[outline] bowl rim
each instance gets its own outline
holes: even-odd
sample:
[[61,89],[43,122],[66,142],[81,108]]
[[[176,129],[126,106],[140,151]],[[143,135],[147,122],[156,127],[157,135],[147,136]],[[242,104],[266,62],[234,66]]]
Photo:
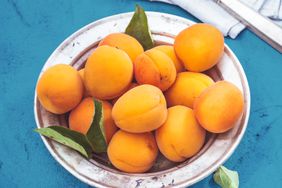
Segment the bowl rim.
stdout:
[[[240,133],[237,138],[223,157],[216,161],[213,166],[192,180],[188,182],[181,182],[178,184],[172,186],[188,186],[200,181],[211,174],[213,172],[229,158],[233,153],[239,144],[243,137],[247,127],[249,121],[251,101],[250,90],[247,78],[242,66],[237,57],[233,52],[228,46],[227,44],[224,44],[225,50],[226,53],[230,53],[229,56],[235,63],[236,68],[241,72],[240,79],[243,80],[245,85],[243,85],[245,93],[244,97],[244,101],[247,101],[246,106],[245,116],[245,120]],[[66,163],[58,154],[54,152],[52,147],[48,144],[48,139],[41,135],[40,136],[49,152],[58,163],[64,167],[67,171],[80,180],[85,183],[92,186],[101,187],[109,187],[105,185],[98,182],[94,182],[89,180],[88,178],[83,176]],[[118,18],[124,16],[133,15],[134,12],[127,12],[105,17],[92,22],[84,26],[69,36],[64,40],[60,44],[52,53],[45,62],[42,68],[44,68],[45,64],[62,48],[67,44],[69,40],[78,36],[81,32],[95,24],[106,21]],[[174,18],[185,23],[189,22],[191,24],[195,24],[196,22],[190,20],[176,15],[160,12],[150,11],[146,11],[147,17],[154,16],[166,16],[170,18]],[[37,114],[37,94],[35,88],[34,101],[34,112],[35,120],[37,128],[41,128]],[[40,77],[42,73],[40,70],[36,84],[36,87]],[[135,176],[139,176],[142,174],[129,174]],[[146,173],[141,175],[146,176]]]

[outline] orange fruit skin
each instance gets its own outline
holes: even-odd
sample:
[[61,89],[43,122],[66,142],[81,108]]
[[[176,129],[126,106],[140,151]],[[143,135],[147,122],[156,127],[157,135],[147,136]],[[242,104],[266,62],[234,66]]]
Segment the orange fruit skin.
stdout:
[[120,96],[115,98],[116,99],[113,99],[111,103],[114,105],[119,98],[125,93],[131,89],[137,86],[138,86],[138,84],[133,82],[128,86],[128,87]]
[[161,51],[156,49],[152,49],[146,51],[140,55],[138,56],[134,62],[134,74],[138,84],[148,84],[153,85],[159,88],[163,91],[167,89],[172,85],[175,80],[176,76],[176,71],[175,67],[171,58]]
[[201,93],[203,91],[215,82],[208,76],[202,73],[188,72],[182,72],[178,74],[177,75],[176,80],[172,86],[165,92],[166,101],[167,101],[169,107],[177,105],[182,105],[186,106],[190,108],[193,108],[193,104],[196,97],[197,98]]
[[86,97],[88,98],[84,98],[79,105],[70,112],[69,119],[69,128],[73,130],[77,131],[83,134],[86,134],[88,131],[90,127],[94,117],[95,113],[95,108],[94,104],[93,99],[92,97]]
[[177,55],[184,65],[187,70],[195,72],[201,72],[209,69],[218,63],[223,54],[224,50],[224,38],[222,34],[218,29],[213,26],[208,24],[201,23],[199,24],[195,24],[185,29],[178,34],[175,39],[174,48]]
[[242,92],[233,84],[229,82],[225,81],[219,81],[202,92],[200,96],[195,100],[194,105],[194,109],[195,115],[198,121],[207,131],[215,133],[222,133],[227,131],[234,127],[236,123],[240,118],[243,112],[244,106],[244,98]]
[[176,55],[174,49],[174,47],[170,45],[161,45],[154,48],[155,49],[159,50],[161,51],[171,58],[171,59],[173,62],[175,66],[177,73],[185,71],[185,68],[183,64],[180,60]]
[[135,133],[142,133],[152,131],[156,129],[162,125],[165,121],[167,117],[167,108],[165,98],[161,90],[154,86],[145,84],[133,88],[121,96],[113,106],[112,115],[116,125],[121,129],[128,132]]
[[148,171],[153,165],[155,161],[158,154],[158,148],[153,135],[151,132],[141,133],[135,134],[137,133],[130,133],[120,130],[114,135],[108,147],[107,152],[109,159],[114,166],[120,170],[125,172],[134,173],[140,173]]
[[105,130],[107,144],[109,144],[110,140],[111,140],[113,135],[115,134],[118,129],[118,127],[116,126],[112,117],[112,107],[111,103],[110,103],[107,101],[103,101],[103,105],[104,119],[104,132]]
[[129,85],[132,81],[133,75],[133,64],[130,59],[128,55],[122,50],[105,45],[97,48],[95,50],[88,58],[86,63],[84,73],[85,85],[88,92],[94,97],[101,100],[112,99],[120,95]]
[[175,162],[180,162],[196,154],[202,147],[204,143],[205,139],[206,131],[199,124],[196,119],[194,115],[193,110],[185,106],[179,105],[172,107],[168,109],[168,117],[165,123],[161,127],[156,130],[155,135],[158,147],[162,154],[168,159]]
[[[79,105],[70,112],[69,119],[69,128],[72,130],[77,131],[83,134],[87,134],[88,131],[93,121],[93,119],[95,115],[95,107],[94,102],[92,97],[88,97],[83,99]],[[109,143],[113,135],[118,129],[114,123],[114,122],[111,115],[112,106],[109,102],[105,101],[102,101],[103,110],[104,114],[103,118],[104,128],[106,138],[106,142]]]
[[139,55],[144,52],[142,45],[133,37],[129,35],[122,33],[112,33],[107,36],[102,40],[100,42],[98,46],[107,45],[118,48],[126,52],[132,61],[134,61],[138,55]]
[[78,71],[81,78],[83,82],[84,89],[83,90],[83,96],[86,97],[90,97],[91,96],[89,92],[86,90],[84,76],[84,68]]
[[78,72],[78,71],[69,65],[63,64],[59,64],[51,67],[45,71],[39,79],[36,90],[39,100],[42,106],[47,110],[53,113],[57,114],[61,114],[65,113],[69,111],[79,104],[82,98],[83,94],[83,84]]

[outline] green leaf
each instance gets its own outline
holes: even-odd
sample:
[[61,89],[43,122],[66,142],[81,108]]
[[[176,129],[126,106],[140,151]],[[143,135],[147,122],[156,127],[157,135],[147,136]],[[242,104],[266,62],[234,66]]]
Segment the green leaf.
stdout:
[[60,126],[51,126],[44,128],[35,129],[35,131],[39,133],[44,136],[48,137],[77,151],[89,159],[92,155],[92,152],[100,153],[102,152],[106,152],[107,148],[105,133],[104,127],[103,112],[102,102],[98,101],[93,98],[95,106],[95,114],[93,118],[93,121],[86,135],[76,131],[71,130],[67,128]]
[[147,50],[155,46],[152,38],[151,36],[151,32],[148,25],[147,17],[143,8],[138,5],[136,5],[135,13],[134,14],[129,24],[126,29],[125,33],[135,38],[140,42],[144,49],[145,50]]
[[101,102],[97,100],[93,99],[94,100],[95,108],[95,115],[92,123],[86,135],[88,140],[91,145],[94,152],[99,153],[108,151],[107,150],[107,146],[104,127],[103,115],[103,111],[102,102]]
[[86,136],[80,133],[61,126],[48,126],[50,127],[36,129],[34,130],[44,136],[48,137],[54,140],[71,148],[79,152],[86,157],[89,158],[91,157],[92,151],[91,145],[89,144],[87,139]]
[[239,177],[237,172],[235,171],[230,170],[223,166],[222,166],[218,168],[218,169],[215,173],[213,177],[214,181],[223,188],[238,188],[239,186]]

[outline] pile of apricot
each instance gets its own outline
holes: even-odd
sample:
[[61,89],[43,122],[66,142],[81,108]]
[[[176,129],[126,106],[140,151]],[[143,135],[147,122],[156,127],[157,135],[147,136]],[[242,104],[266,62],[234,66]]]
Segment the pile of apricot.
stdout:
[[155,161],[159,151],[168,159],[175,162],[180,162],[195,155],[204,145],[207,131],[213,133],[222,133],[232,129],[242,116],[244,104],[244,99],[241,91],[232,83],[225,81],[216,82],[210,77],[202,72],[211,68],[219,62],[224,52],[224,39],[220,31],[208,24],[196,24],[183,30],[177,35],[173,46],[167,45],[157,46],[144,52],[142,45],[134,38],[122,33],[116,33],[106,36],[88,58],[84,68],[78,71],[69,65],[61,64],[53,66],[44,72],[38,81],[37,90],[39,101],[46,110],[56,114],[63,114],[69,112],[69,128],[86,134],[93,120],[95,109],[93,98],[102,101],[103,106],[104,130],[108,146],[107,153],[110,161],[118,169],[125,172],[139,173],[147,171],[151,168]]

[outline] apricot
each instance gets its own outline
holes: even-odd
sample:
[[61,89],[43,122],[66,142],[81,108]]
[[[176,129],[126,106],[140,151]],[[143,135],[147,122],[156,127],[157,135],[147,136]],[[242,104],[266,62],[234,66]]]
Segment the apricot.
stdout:
[[84,89],[83,90],[83,96],[86,97],[90,97],[91,96],[89,92],[87,91],[84,82],[85,84],[84,77],[84,68],[78,71],[78,72],[83,82]]
[[236,122],[238,121],[241,116],[243,112],[244,104],[244,98],[242,92],[233,84],[229,82],[225,81],[219,81],[202,92],[200,96],[196,99],[194,103],[194,107],[195,115],[197,119],[202,126],[202,127],[211,132],[216,133],[220,133],[225,132],[229,130],[234,127]]
[[113,137],[108,147],[107,151],[109,159],[114,166],[120,170],[125,172],[134,173],[140,173],[148,171],[153,165],[155,161],[158,154],[158,149],[153,135],[151,132],[143,133],[130,133],[120,130],[113,136]]
[[123,51],[109,46],[101,46],[96,49],[90,56],[87,60],[84,73],[85,83],[86,88],[93,97],[100,99],[112,99],[120,95],[128,86],[131,83],[133,75],[133,65],[130,59],[127,54]]
[[[121,95],[121,96],[129,90],[137,86],[138,86],[138,84],[133,82],[128,86],[128,87]],[[112,104],[115,104],[117,100],[118,100],[120,96],[112,100]]]
[[136,58],[139,55],[144,52],[144,50],[142,46],[136,39],[129,35],[122,33],[114,33],[107,35],[104,39],[100,41],[99,46],[106,45],[107,45],[118,48],[126,52],[133,62]]
[[174,49],[174,47],[170,45],[161,45],[154,48],[155,49],[159,50],[161,51],[171,58],[171,59],[173,62],[176,69],[176,71],[177,73],[185,71],[184,65],[183,64],[180,60],[176,55]]
[[196,97],[197,98],[201,93],[203,91],[208,87],[213,84],[214,84],[214,82],[210,77],[206,75],[201,73],[187,72],[182,72],[177,75],[176,80],[172,86],[165,92],[165,96],[167,101],[168,106],[181,105],[187,106],[188,107],[193,108],[193,104]]
[[83,134],[86,134],[88,131],[90,127],[94,117],[95,113],[95,109],[94,102],[92,97],[87,97],[82,100],[79,105],[70,112],[69,119],[69,128],[73,130],[77,131]]
[[113,135],[115,134],[118,129],[118,127],[116,126],[112,117],[112,107],[111,103],[110,103],[106,101],[102,101],[103,103],[103,112],[104,112],[103,116],[104,124],[104,128],[107,144],[109,144],[110,140],[111,140]]
[[222,34],[218,29],[213,26],[208,24],[201,23],[199,24],[195,24],[185,29],[178,34],[175,39],[174,48],[176,53],[179,58],[183,63],[186,69],[195,72],[201,72],[209,69],[215,65],[219,61],[223,54],[224,50],[224,38]]
[[63,64],[59,64],[51,67],[44,72],[39,79],[37,86],[36,93],[37,91],[38,98],[42,106],[47,110],[53,113],[57,114],[61,114],[65,113],[69,111],[79,104],[82,98],[83,94],[83,84],[78,72],[78,71],[69,65]]
[[117,126],[123,130],[134,133],[148,132],[158,128],[165,122],[167,115],[166,101],[160,89],[154,86],[144,84],[146,85],[141,85],[134,88],[128,91],[117,100],[113,107],[112,114],[114,120]]
[[172,60],[164,53],[162,51],[155,49],[151,49],[138,56],[134,62],[134,71],[135,77],[138,83],[141,84],[150,84],[160,88],[163,92],[167,89],[172,85],[175,80],[176,76],[176,70]]
[[[73,130],[77,131],[83,134],[87,134],[88,131],[93,121],[95,114],[95,109],[94,98],[90,97],[89,97],[83,99],[79,105],[70,112],[69,119],[69,128]],[[109,143],[111,139],[114,134],[118,129],[114,123],[111,114],[112,109],[112,105],[108,102],[106,101],[102,101],[103,111],[103,122],[106,139],[106,142]]]
[[204,143],[205,139],[206,131],[198,123],[194,115],[193,110],[187,107],[181,105],[177,105],[168,109],[168,116],[166,121],[161,127],[157,129],[155,133],[156,139],[157,144],[162,154],[168,159],[175,162],[180,162],[196,154],[202,147]]

